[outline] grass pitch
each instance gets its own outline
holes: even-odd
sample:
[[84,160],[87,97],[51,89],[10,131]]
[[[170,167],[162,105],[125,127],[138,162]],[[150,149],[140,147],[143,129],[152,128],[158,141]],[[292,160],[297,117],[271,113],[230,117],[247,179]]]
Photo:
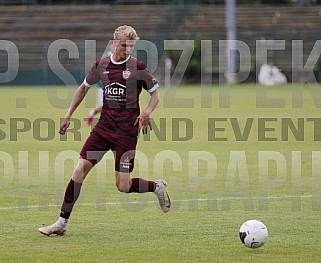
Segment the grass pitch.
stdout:
[[[52,223],[57,219],[65,187],[78,157],[78,153],[91,128],[85,125],[84,119],[90,108],[95,105],[96,93],[93,88],[86,100],[75,113],[73,124],[65,137],[58,136],[59,123],[69,105],[74,89],[63,87],[1,87],[0,146],[0,248],[1,262],[234,262],[317,262],[321,259],[320,245],[321,176],[320,109],[318,87],[282,86],[265,89],[252,85],[231,86],[228,94],[226,87],[180,87],[169,90],[161,89],[162,99],[158,108],[153,114],[154,132],[149,136],[139,138],[137,158],[133,177],[139,176],[151,179],[166,178],[173,203],[170,213],[162,214],[153,194],[120,194],[115,188],[112,156],[110,152],[86,179],[80,198],[72,215],[66,235],[48,237],[39,235],[37,228]],[[248,249],[241,244],[238,237],[238,230],[242,223],[249,219],[258,219],[265,223],[269,231],[268,243],[258,249]],[[143,94],[140,106],[144,107],[147,97]]]

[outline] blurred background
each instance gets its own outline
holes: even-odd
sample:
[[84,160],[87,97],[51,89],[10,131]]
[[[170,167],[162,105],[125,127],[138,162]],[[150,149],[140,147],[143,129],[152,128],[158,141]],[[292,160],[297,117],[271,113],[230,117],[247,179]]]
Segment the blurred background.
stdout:
[[[165,58],[171,57],[171,74],[175,69],[182,51],[164,51],[164,40],[194,40],[194,51],[191,59],[183,76],[183,83],[199,83],[201,70],[205,71],[203,81],[210,83],[217,83],[224,72],[219,68],[220,56],[225,56],[225,52],[219,51],[219,40],[227,39],[226,5],[229,1],[217,0],[148,0],[134,1],[124,0],[112,1],[94,0],[90,1],[80,0],[63,1],[45,0],[0,0],[0,74],[4,75],[17,66],[9,62],[16,46],[19,56],[19,69],[17,74],[13,79],[3,78],[0,85],[55,85],[80,83],[83,79],[88,68],[88,61],[94,57],[101,57],[117,26],[125,24],[131,25],[137,29],[140,39],[151,41],[156,45],[158,52],[158,64],[154,72],[161,83],[165,81]],[[237,0],[235,4],[235,39],[242,41],[249,47],[251,53],[249,73],[241,82],[256,82],[258,69],[263,62],[256,57],[256,47],[258,41],[277,40],[285,40],[285,46],[284,50],[269,51],[269,61],[281,69],[289,81],[292,82],[292,40],[303,40],[303,58],[304,64],[318,40],[321,39],[321,0]],[[207,53],[211,58],[205,69],[201,62],[201,40],[210,40],[211,50]],[[48,60],[49,48],[54,46],[53,43],[57,43],[57,58],[49,65]],[[66,70],[61,73],[70,76],[63,80],[54,72],[55,62],[61,70],[61,64]],[[316,79],[320,81],[321,59],[315,65],[313,69]],[[308,81],[303,74],[296,79],[303,82]],[[141,60],[147,59],[145,53],[137,53]],[[63,38],[66,42],[54,42]],[[92,52],[96,54],[86,54],[86,50]],[[65,46],[70,47],[68,51]]]

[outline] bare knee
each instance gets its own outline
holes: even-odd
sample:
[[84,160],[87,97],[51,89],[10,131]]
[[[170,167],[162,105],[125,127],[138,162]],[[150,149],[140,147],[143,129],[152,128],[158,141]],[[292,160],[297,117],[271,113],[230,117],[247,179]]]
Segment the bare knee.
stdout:
[[72,177],[73,180],[77,182],[83,182],[83,181],[86,177],[89,172],[93,166],[93,164],[87,160],[81,159],[80,159],[75,169],[74,170]]
[[119,191],[124,193],[128,193],[130,189],[131,185],[131,181],[129,173],[124,173],[116,171],[115,173],[116,181],[116,186]]
[[118,190],[119,191],[123,193],[128,193],[130,188],[128,184],[127,185],[125,184],[120,183],[116,183],[116,186]]

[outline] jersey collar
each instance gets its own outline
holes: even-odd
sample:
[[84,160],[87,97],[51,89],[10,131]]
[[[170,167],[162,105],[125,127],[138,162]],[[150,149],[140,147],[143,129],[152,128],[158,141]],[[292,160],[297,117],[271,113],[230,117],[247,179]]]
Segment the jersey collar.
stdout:
[[110,58],[113,64],[119,65],[124,63],[128,61],[130,57],[130,54],[125,60],[121,61],[118,61],[118,62],[113,59],[113,54],[111,54]]

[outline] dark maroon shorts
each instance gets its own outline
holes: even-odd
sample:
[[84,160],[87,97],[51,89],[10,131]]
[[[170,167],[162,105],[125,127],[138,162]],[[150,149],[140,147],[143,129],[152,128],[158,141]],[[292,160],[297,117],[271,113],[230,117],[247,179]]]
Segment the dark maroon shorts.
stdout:
[[106,152],[110,150],[113,151],[114,156],[115,160],[115,171],[124,172],[132,172],[134,165],[135,151],[137,143],[137,137],[120,135],[115,133],[107,132],[96,127],[90,134],[83,146],[80,153],[81,158],[85,159],[89,161],[94,165],[98,163],[103,157]]

